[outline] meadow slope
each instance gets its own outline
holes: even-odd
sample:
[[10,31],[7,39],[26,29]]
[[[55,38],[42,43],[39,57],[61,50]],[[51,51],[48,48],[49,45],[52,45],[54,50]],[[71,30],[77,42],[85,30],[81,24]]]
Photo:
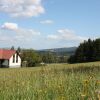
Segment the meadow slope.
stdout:
[[0,100],[100,100],[100,62],[92,62],[94,63],[90,63],[72,64],[50,64],[46,66],[37,67],[31,68],[26,68],[8,69],[0,69]]

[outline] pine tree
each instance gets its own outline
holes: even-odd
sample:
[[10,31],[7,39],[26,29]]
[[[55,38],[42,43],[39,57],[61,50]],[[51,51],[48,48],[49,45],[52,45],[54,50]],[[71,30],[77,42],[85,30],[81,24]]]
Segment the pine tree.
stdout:
[[11,50],[15,50],[13,45],[11,48]]
[[19,46],[17,49],[18,54],[19,53],[21,52],[21,48]]
[[75,53],[75,54],[68,59],[68,62],[72,63],[81,62],[85,62],[98,61],[100,60],[100,39],[93,40],[93,41],[90,39],[87,40],[89,41],[84,41],[84,42],[80,44]]

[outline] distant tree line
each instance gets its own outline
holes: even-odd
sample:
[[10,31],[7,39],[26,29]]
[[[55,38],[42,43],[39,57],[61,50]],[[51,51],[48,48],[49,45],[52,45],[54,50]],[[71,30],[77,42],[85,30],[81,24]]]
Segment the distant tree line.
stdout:
[[64,54],[63,52],[62,56],[60,52],[60,54],[56,54],[58,53],[47,51],[49,52],[39,52],[39,54],[41,57],[43,62],[46,63],[66,63],[68,58],[67,53]]
[[50,52],[46,52],[42,53],[44,52],[41,53],[34,50],[29,49],[27,50],[21,50],[20,56],[21,55],[22,62],[26,61],[27,62],[27,66],[30,67],[38,66],[42,64],[41,63],[49,64],[52,63],[66,63],[68,58],[67,56],[59,56],[54,53]]
[[87,62],[100,61],[100,38],[95,40],[88,39],[88,41],[84,41],[84,42],[80,44],[76,51],[74,55],[70,56],[68,60],[69,63],[76,63]]

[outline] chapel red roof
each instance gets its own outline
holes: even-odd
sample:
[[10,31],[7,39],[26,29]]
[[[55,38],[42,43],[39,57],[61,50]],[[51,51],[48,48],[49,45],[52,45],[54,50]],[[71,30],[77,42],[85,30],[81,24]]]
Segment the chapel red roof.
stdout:
[[10,59],[12,55],[16,53],[16,51],[14,50],[8,50],[0,49],[0,59]]

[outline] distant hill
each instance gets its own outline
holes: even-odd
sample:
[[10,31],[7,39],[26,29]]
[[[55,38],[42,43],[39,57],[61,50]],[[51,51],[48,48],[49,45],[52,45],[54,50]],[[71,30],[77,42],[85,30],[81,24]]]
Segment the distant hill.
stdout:
[[69,48],[65,47],[67,48],[56,48],[48,49],[38,50],[39,54],[40,53],[50,52],[55,54],[59,56],[69,56],[75,53],[75,49],[76,51],[77,47],[67,47]]
[[63,48],[58,48],[46,49],[38,50],[41,51],[45,51],[58,52],[66,52],[75,51],[77,47],[67,47]]

